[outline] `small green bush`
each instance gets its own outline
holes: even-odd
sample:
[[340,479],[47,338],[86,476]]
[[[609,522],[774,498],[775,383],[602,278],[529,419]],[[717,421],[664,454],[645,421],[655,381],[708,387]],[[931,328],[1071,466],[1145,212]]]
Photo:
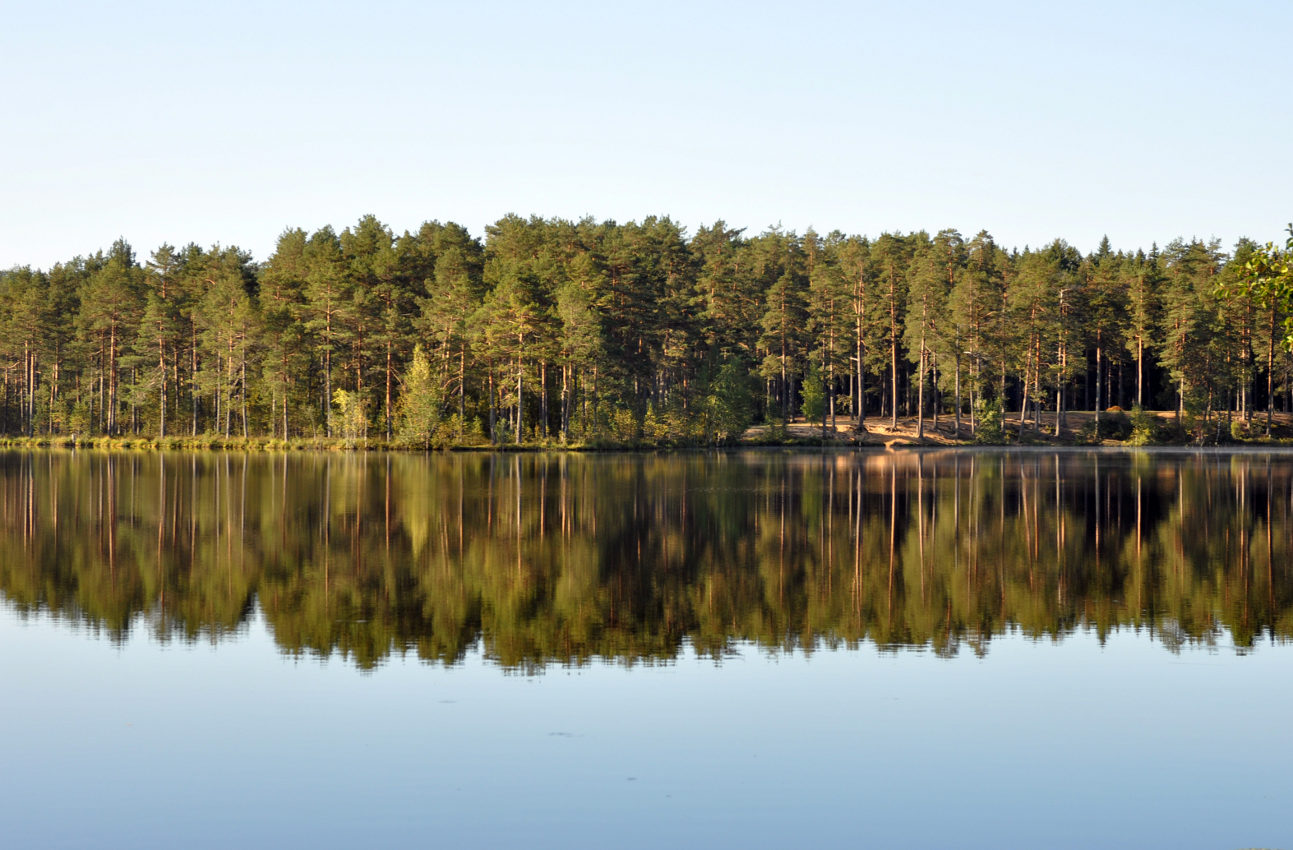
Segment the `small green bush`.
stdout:
[[764,441],[771,443],[782,443],[788,440],[789,434],[787,427],[782,423],[778,421],[774,421],[769,425],[764,433]]
[[1132,437],[1134,430],[1133,419],[1119,409],[1111,409],[1101,415],[1099,422],[1099,430],[1097,435],[1097,425],[1094,419],[1085,422],[1077,431],[1075,435],[1075,441],[1080,444],[1087,445],[1098,445],[1107,439],[1125,441]]
[[1125,441],[1131,436],[1133,429],[1133,424],[1129,416],[1119,409],[1111,409],[1101,417],[1100,435],[1104,438]]
[[1157,419],[1138,406],[1134,406],[1129,420],[1131,427],[1130,435],[1125,439],[1131,444],[1137,446],[1143,446],[1155,444],[1161,440],[1161,435]]
[[806,422],[812,423],[820,422],[824,414],[826,405],[826,393],[821,374],[817,366],[813,363],[804,379],[802,386],[802,406],[801,410]]
[[1048,443],[1047,437],[1036,429],[1027,427],[1019,428],[1017,442],[1021,445],[1043,445]]
[[1005,433],[1003,427],[1003,418],[1001,405],[999,401],[995,399],[990,400],[980,399],[975,404],[976,422],[974,442],[983,445],[1000,445],[1005,443]]

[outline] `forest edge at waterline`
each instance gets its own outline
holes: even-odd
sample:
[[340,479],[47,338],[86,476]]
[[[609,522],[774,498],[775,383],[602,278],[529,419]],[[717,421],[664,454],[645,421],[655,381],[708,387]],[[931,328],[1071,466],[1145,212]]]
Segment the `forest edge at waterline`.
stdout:
[[[342,232],[288,230],[263,264],[236,247],[163,246],[142,264],[124,238],[105,251],[40,270],[22,267],[0,272],[0,434],[80,444],[90,437],[200,444],[328,439],[323,445],[660,447],[722,445],[750,439],[750,425],[769,422],[758,440],[790,443],[797,417],[820,424],[822,440],[904,439],[899,420],[914,419],[915,441],[954,439],[1003,444],[1014,429],[1021,442],[1215,442],[1275,434],[1275,414],[1293,411],[1289,251],[1240,240],[1228,255],[1217,242],[1173,240],[1160,251],[1114,252],[1106,240],[1087,257],[1060,239],[1038,250],[1005,250],[984,230],[968,240],[955,230],[866,237],[771,230],[751,238],[719,221],[691,235],[667,217],[623,224],[508,215],[478,240],[458,225],[432,222],[399,237],[371,215]],[[1140,409],[1173,409],[1170,429]],[[1095,410],[1089,427],[1074,425],[1074,409]]]
[[[1043,413],[1036,422],[1030,420],[1022,430],[1015,416],[1003,423],[1000,432],[989,439],[973,432],[967,419],[958,437],[950,417],[918,434],[915,417],[900,417],[897,426],[875,422],[860,432],[843,424],[831,429],[797,418],[789,422],[749,426],[739,439],[705,444],[659,435],[620,442],[605,440],[563,443],[558,439],[492,444],[485,440],[441,443],[428,450],[459,451],[656,451],[752,447],[892,449],[930,447],[951,449],[984,445],[999,446],[1073,447],[1214,446],[1265,448],[1293,446],[1293,414],[1274,414],[1271,436],[1264,436],[1262,421],[1243,422],[1240,417],[1222,418],[1210,428],[1190,419],[1178,427],[1174,412],[1154,411],[1127,414],[1116,410],[1103,413],[1100,439],[1095,438],[1095,414],[1090,411],[1067,411],[1066,425],[1059,437],[1054,436],[1054,413]],[[429,447],[396,439],[307,437],[289,439],[210,435],[149,437],[65,436],[0,437],[0,449],[62,449],[291,452],[300,451],[425,451]]]

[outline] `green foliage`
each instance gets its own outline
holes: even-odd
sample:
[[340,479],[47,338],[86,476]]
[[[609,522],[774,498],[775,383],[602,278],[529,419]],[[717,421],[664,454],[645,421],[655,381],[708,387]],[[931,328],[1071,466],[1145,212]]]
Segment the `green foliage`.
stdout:
[[642,430],[641,425],[631,410],[616,407],[607,414],[605,424],[599,431],[604,440],[614,445],[625,446],[635,445],[639,441]]
[[724,443],[736,441],[754,420],[754,382],[748,369],[737,358],[727,358],[721,364],[704,398],[705,424],[703,437],[706,442]]
[[671,426],[675,424],[672,417],[668,411],[659,411],[654,407],[649,407],[644,417],[642,427],[642,439],[650,444],[667,445],[678,436],[676,432]]
[[776,444],[789,442],[790,437],[789,432],[785,425],[778,420],[769,424],[763,434],[763,440],[770,444]]
[[996,399],[981,399],[976,402],[975,409],[977,423],[974,438],[975,444],[988,445],[999,445],[1005,443],[1005,432],[1003,426],[1003,415],[1000,402]]
[[1120,441],[1125,441],[1129,439],[1133,430],[1133,423],[1128,414],[1120,410],[1111,410],[1101,415],[1100,436],[1104,439],[1108,439]]
[[397,435],[400,442],[429,449],[435,443],[440,445],[439,435],[443,397],[441,389],[433,379],[429,361],[422,346],[418,345],[414,350],[409,366],[403,377],[403,391],[399,405]]
[[366,440],[369,422],[364,395],[338,388],[333,395],[333,411],[332,418],[333,426],[338,435],[350,442]]
[[1161,441],[1163,436],[1158,419],[1138,406],[1134,406],[1129,419],[1131,427],[1127,440],[1131,445],[1140,446],[1152,445]]
[[[126,241],[46,270],[0,270],[0,360],[5,366],[0,433],[15,435],[103,434],[134,439],[176,435],[291,439],[379,437],[422,447],[468,441],[473,421],[503,442],[627,445],[731,442],[751,420],[786,421],[801,409],[812,423],[850,413],[859,428],[880,408],[890,418],[951,414],[960,423],[970,402],[993,396],[1027,423],[1043,408],[1103,407],[1143,399],[1195,408],[1213,437],[1230,399],[1284,399],[1289,379],[1288,352],[1275,350],[1291,333],[1290,250],[1240,241],[1228,257],[1216,243],[1176,240],[1160,252],[1115,253],[1106,243],[1086,258],[1060,239],[1038,250],[1006,251],[984,230],[967,242],[954,230],[863,237],[772,229],[751,237],[718,221],[690,237],[668,217],[625,223],[508,216],[477,239],[458,224],[433,222],[399,236],[371,215],[340,231],[287,229],[264,263],[233,246],[162,245],[142,267]],[[337,389],[363,396],[364,423],[333,421]]]
[[1050,436],[1032,428],[1021,428],[1017,434],[1017,443],[1020,445],[1047,445],[1051,444]]
[[74,401],[69,400],[65,403],[66,415],[59,418],[58,424],[61,432],[66,434],[87,436],[93,432],[90,403],[87,398]]
[[1205,423],[1203,419],[1200,399],[1197,394],[1186,398],[1185,409],[1181,414],[1179,423],[1175,433],[1176,439],[1202,445],[1206,438]]
[[822,377],[819,367],[814,363],[809,369],[803,380],[801,392],[802,396],[802,405],[801,412],[807,422],[820,422],[825,412],[826,398]]
[[1232,295],[1236,293],[1254,297],[1265,306],[1275,306],[1284,316],[1284,336],[1282,343],[1286,349],[1293,350],[1293,222],[1287,228],[1289,236],[1282,251],[1270,243],[1254,249],[1245,262],[1244,274],[1232,283],[1229,290],[1222,293]]
[[1108,440],[1125,441],[1132,433],[1131,419],[1124,414],[1111,414],[1102,417],[1097,431],[1097,424],[1094,419],[1087,420],[1075,432],[1075,442],[1080,445],[1099,445]]

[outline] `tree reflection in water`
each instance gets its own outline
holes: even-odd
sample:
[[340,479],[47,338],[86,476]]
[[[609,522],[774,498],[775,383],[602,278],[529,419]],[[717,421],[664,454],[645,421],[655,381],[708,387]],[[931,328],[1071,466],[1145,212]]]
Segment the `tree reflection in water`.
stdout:
[[604,658],[628,663],[673,659],[687,644],[716,657],[743,640],[771,649],[813,649],[870,642],[956,653],[964,642],[982,654],[993,636],[1015,628],[1033,637],[1059,639],[1077,629],[1145,628],[1168,648],[1230,640],[1242,650],[1267,633],[1282,642],[1293,632],[1290,542],[1293,456],[1261,453],[978,452],[965,450],[894,453],[749,452],[669,455],[471,454],[439,456],[340,454],[313,455],[18,453],[0,454],[0,591],[19,612],[47,611],[123,639],[132,628],[149,627],[160,639],[214,639],[243,627],[259,608],[281,648],[292,653],[340,654],[366,669],[395,652],[452,664],[478,644],[501,666],[533,668]]

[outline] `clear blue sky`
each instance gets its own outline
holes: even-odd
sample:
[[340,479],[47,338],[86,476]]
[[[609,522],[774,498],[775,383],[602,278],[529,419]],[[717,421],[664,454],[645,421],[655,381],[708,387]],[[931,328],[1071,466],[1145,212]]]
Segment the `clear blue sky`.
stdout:
[[1148,247],[1177,237],[1277,239],[1293,215],[1293,112],[1288,105],[1293,78],[1293,2],[920,3],[583,3],[126,3],[10,3],[0,67],[4,128],[0,136],[0,266],[50,264],[97,250],[124,235],[143,257],[163,241],[238,244],[264,260],[285,227],[346,227],[370,212],[399,232],[432,218],[459,221],[477,234],[504,214],[631,219],[665,213],[691,230],[720,218],[755,233],[779,222],[788,229],[859,233],[955,227],[968,235],[987,228],[1002,245],[1020,247],[1062,237],[1086,252],[1107,232],[1116,248]]

